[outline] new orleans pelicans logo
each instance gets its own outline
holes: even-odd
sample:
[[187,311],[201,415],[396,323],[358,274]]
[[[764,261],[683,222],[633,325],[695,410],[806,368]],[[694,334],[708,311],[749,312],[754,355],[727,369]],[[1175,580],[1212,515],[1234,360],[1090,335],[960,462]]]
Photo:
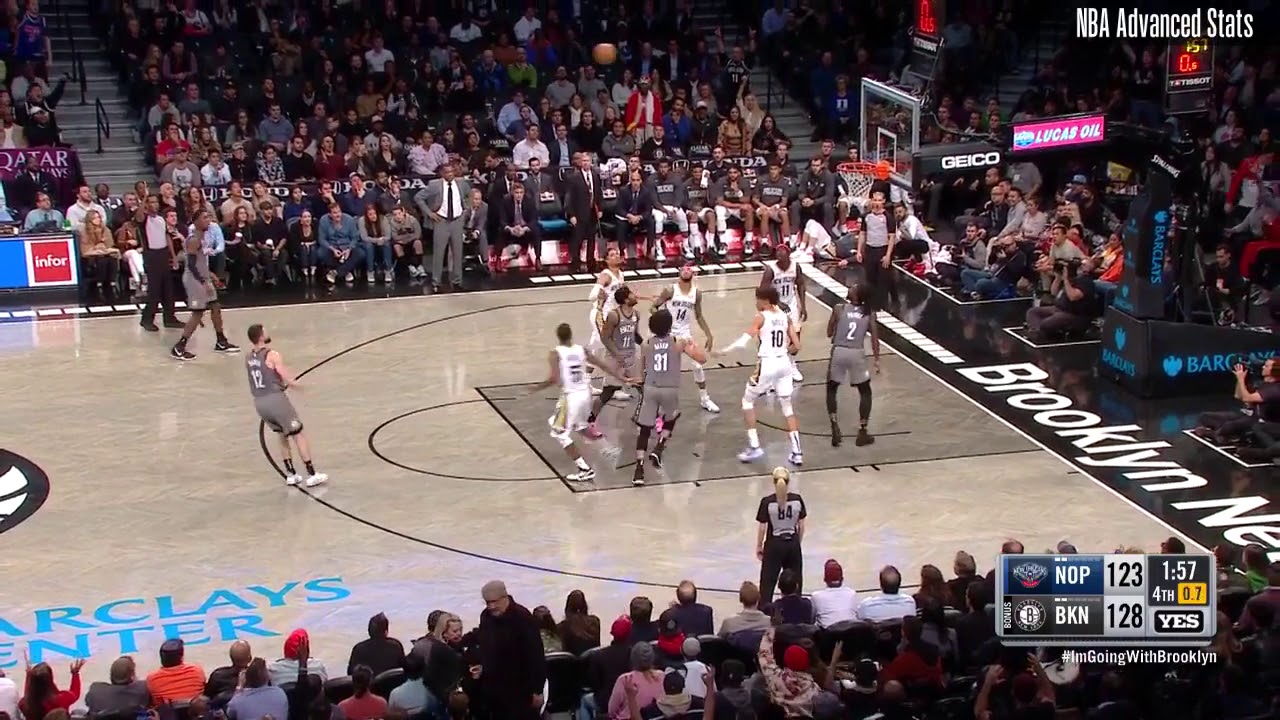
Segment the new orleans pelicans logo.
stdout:
[[44,503],[49,495],[50,487],[48,476],[37,466],[29,460],[6,450],[0,449],[0,533],[10,530],[33,515]]
[[1042,565],[1028,562],[1015,567],[1013,575],[1024,588],[1029,589],[1034,589],[1048,576],[1048,569]]

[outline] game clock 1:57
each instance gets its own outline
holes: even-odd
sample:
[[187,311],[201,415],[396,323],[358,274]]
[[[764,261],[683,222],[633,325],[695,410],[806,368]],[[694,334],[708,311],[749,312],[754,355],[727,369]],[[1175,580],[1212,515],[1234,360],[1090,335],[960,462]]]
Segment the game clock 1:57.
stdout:
[[942,27],[945,23],[945,0],[915,0],[915,34],[937,39],[939,37]]

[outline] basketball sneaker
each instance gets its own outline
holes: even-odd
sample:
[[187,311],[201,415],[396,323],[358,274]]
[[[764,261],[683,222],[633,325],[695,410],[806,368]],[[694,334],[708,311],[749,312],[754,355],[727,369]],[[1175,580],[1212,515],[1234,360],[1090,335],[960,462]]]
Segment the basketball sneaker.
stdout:
[[843,437],[841,429],[838,423],[834,419],[831,422],[831,443],[832,447],[840,447],[843,441]]
[[595,479],[595,471],[591,468],[581,469],[576,472],[569,474],[566,479],[573,482],[588,482]]
[[762,459],[765,455],[764,449],[757,447],[749,447],[737,454],[737,458],[740,462],[747,463],[753,462]]
[[625,401],[631,400],[633,396],[628,392],[624,390],[619,390],[613,395],[613,399]]
[[225,339],[219,339],[216,343],[214,348],[216,352],[231,354],[240,353],[240,348]]
[[636,487],[640,487],[645,485],[644,468],[642,463],[637,463],[633,476],[632,485]]
[[297,472],[288,474],[285,479],[287,485],[291,487],[296,486],[301,482],[302,482],[302,478]]
[[713,413],[719,413],[720,409],[707,394],[703,394],[700,399],[700,405],[706,412]]
[[596,423],[591,423],[583,432],[584,435],[590,439],[598,439],[603,437],[603,433],[597,427]]
[[171,348],[170,354],[172,358],[183,361],[192,360],[196,358],[195,354],[188,351],[183,347],[176,345]]
[[802,453],[796,452],[791,452],[788,457],[788,462],[793,465],[798,467],[803,465],[803,458]]
[[868,431],[865,427],[859,429],[858,433],[855,440],[855,446],[866,446],[874,443],[875,439]]
[[792,372],[791,377],[794,382],[802,382],[804,378],[798,367],[794,367]]
[[305,479],[304,485],[309,488],[325,483],[328,479],[327,475],[323,473],[315,473]]

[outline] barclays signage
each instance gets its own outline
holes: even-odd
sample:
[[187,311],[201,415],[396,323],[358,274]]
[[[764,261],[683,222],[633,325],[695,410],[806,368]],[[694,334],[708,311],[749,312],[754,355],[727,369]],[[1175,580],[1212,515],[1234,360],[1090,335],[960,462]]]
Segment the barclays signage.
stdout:
[[1128,334],[1124,327],[1116,327],[1111,334],[1109,343],[1104,343],[1100,355],[1100,362],[1112,370],[1129,378],[1134,378],[1137,374],[1137,366],[1135,362],[1125,356],[1124,351],[1128,343]]
[[1166,355],[1161,362],[1161,368],[1167,378],[1213,373],[1231,373],[1236,365],[1262,364],[1276,355],[1275,351],[1263,350],[1244,353],[1229,353],[1207,354],[1200,353],[1184,355]]
[[1163,281],[1164,264],[1169,228],[1170,213],[1164,208],[1153,213],[1153,221],[1151,255],[1148,280],[1152,286],[1159,287]]

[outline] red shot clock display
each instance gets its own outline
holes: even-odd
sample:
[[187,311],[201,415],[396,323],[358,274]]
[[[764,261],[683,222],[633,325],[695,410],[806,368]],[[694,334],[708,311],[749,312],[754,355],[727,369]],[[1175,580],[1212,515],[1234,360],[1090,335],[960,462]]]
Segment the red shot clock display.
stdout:
[[941,28],[944,23],[945,9],[944,0],[915,0],[916,11],[915,20],[915,34],[935,39],[940,37]]
[[1212,41],[1205,38],[1170,41],[1166,54],[1165,110],[1171,114],[1193,113],[1205,110],[1212,96],[1214,69],[1214,49]]

